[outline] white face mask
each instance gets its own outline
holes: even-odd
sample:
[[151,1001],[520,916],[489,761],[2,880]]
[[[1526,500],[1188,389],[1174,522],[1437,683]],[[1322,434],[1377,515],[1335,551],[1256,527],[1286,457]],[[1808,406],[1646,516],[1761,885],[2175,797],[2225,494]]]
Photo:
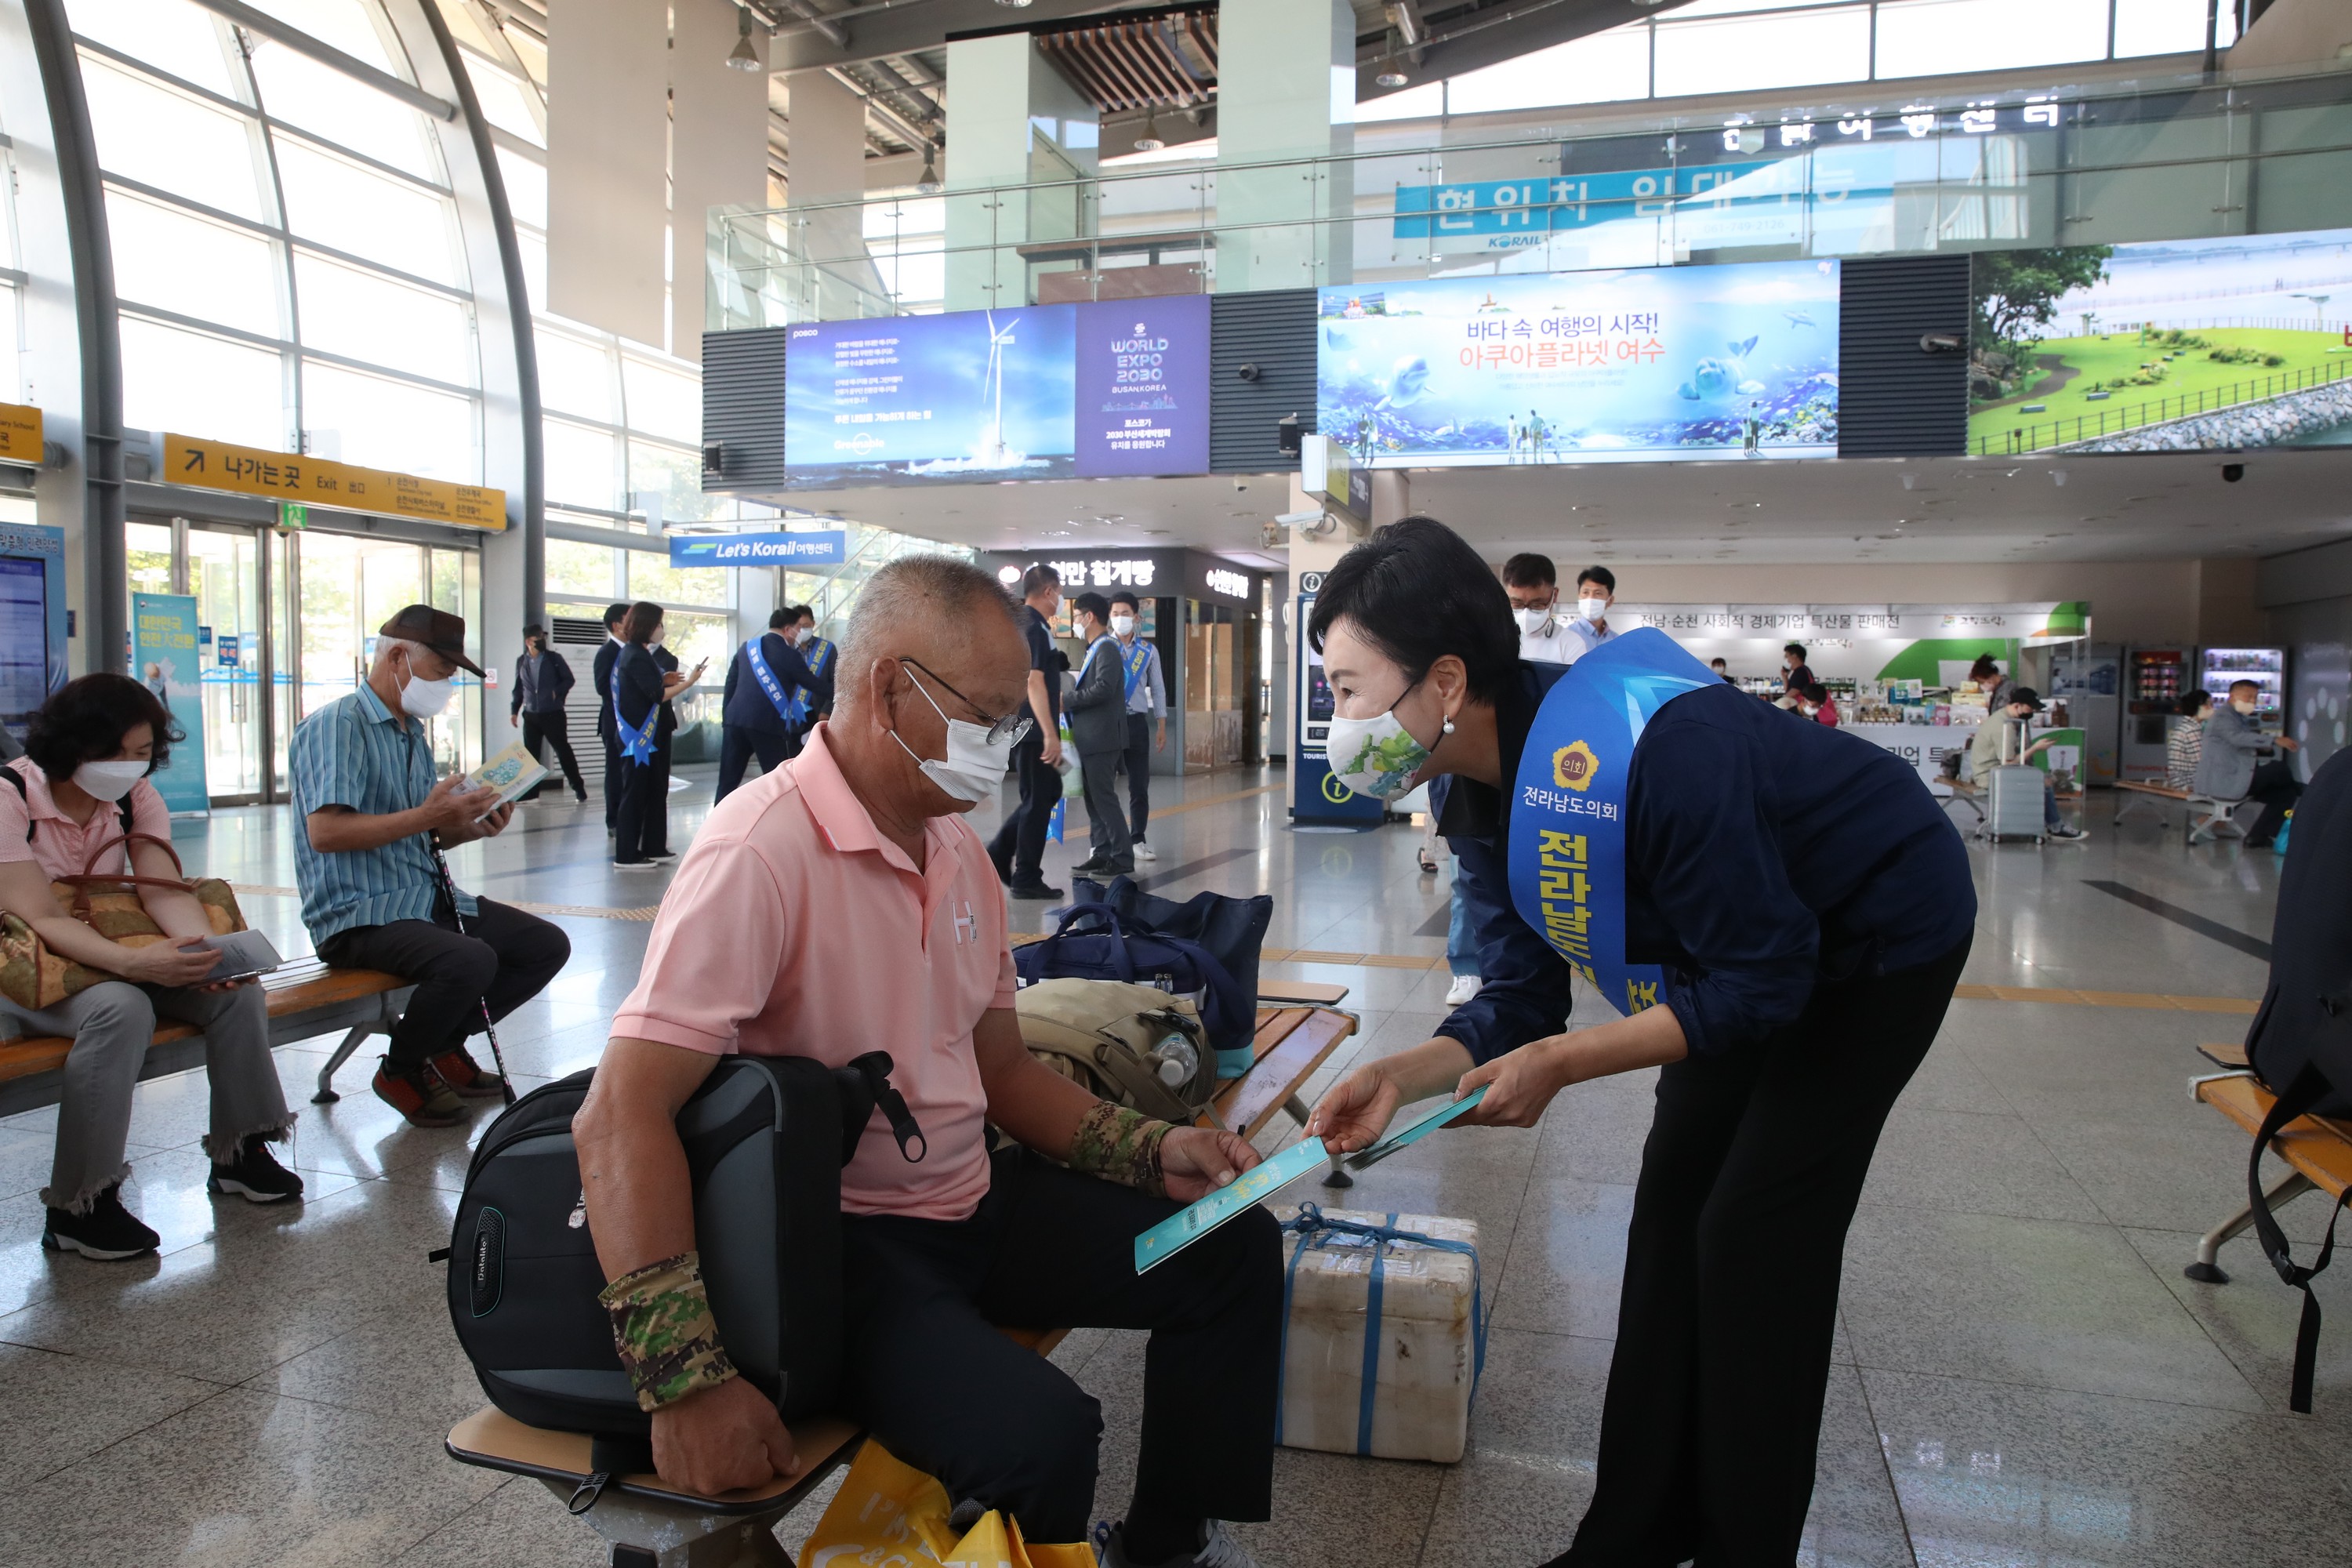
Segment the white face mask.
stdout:
[[1819,714],[1820,709],[1816,704],[1806,703],[1801,705],[1801,712],[1808,717],[1813,717]]
[[429,680],[412,675],[400,688],[401,704],[406,713],[421,719],[430,719],[442,713],[448,706],[454,695],[454,677]]
[[1588,597],[1580,597],[1578,604],[1579,613],[1586,621],[1597,623],[1602,619],[1609,605],[1609,601],[1601,598]]
[[1395,799],[1412,791],[1418,771],[1429,762],[1432,752],[1411,735],[1395,714],[1392,709],[1369,720],[1333,718],[1327,735],[1327,761],[1331,773],[1354,793],[1376,799]]
[[909,679],[946,723],[948,756],[942,761],[921,758],[894,730],[891,735],[918,764],[920,772],[951,797],[970,804],[983,801],[996,791],[1010,765],[1013,739],[992,740],[989,728],[974,722],[947,717],[919,680]]
[[1109,623],[1114,635],[1123,637],[1131,636],[1136,628],[1136,617],[1130,615],[1114,615]]
[[1519,608],[1513,610],[1514,618],[1522,635],[1530,636],[1537,635],[1552,617],[1554,610],[1549,605],[1539,608]]
[[127,760],[85,763],[72,774],[72,782],[87,794],[99,800],[111,802],[119,800],[147,774],[152,764],[147,761]]
[[2231,708],[2240,714],[2245,716],[2252,716],[2257,710],[2257,703],[2252,700],[2237,700],[2231,703]]

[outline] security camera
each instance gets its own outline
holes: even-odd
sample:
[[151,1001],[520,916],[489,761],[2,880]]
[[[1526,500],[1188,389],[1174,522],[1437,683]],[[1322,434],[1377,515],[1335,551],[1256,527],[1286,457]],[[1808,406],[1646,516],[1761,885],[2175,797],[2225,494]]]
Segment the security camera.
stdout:
[[1920,337],[1919,345],[1921,353],[1931,354],[1958,353],[1963,345],[1959,335],[1948,333],[1929,333]]
[[2242,463],[2230,463],[2222,466],[2221,471],[2221,477],[2225,482],[2233,483],[2239,482],[2244,477],[2245,468]]
[[1275,521],[1284,526],[1297,526],[1313,523],[1326,516],[1321,508],[1315,508],[1278,514]]
[[1261,379],[1263,373],[1261,367],[1254,363],[1246,363],[1238,367],[1237,374],[1243,382],[1255,383]]

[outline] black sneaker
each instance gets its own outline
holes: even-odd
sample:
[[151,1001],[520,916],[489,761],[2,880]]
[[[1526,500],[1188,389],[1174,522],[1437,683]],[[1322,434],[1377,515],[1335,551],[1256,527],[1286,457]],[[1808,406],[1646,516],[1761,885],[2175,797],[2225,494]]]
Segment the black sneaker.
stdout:
[[1009,897],[1013,900],[1054,900],[1065,898],[1065,890],[1046,884],[1041,880],[1034,883],[1014,883],[1008,889]]
[[257,1136],[249,1136],[240,1141],[235,1160],[227,1163],[215,1163],[207,1181],[208,1190],[216,1194],[236,1194],[256,1204],[267,1204],[301,1196],[305,1186],[300,1177],[278,1163],[267,1141]]
[[97,1194],[89,1212],[78,1215],[49,1207],[41,1246],[48,1251],[73,1250],[96,1260],[119,1260],[154,1251],[160,1245],[160,1236],[129,1213],[121,1201],[119,1183]]

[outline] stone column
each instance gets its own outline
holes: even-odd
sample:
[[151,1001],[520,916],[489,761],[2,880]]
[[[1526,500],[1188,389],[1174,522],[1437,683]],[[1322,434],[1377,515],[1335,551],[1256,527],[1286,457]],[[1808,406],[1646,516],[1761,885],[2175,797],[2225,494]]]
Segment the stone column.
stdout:
[[[1215,289],[1240,292],[1351,282],[1353,170],[1344,156],[1352,152],[1355,92],[1355,17],[1348,0],[1244,0],[1220,8]],[[1323,160],[1251,169],[1270,160]]]
[[[1047,62],[1028,33],[1013,33],[948,43],[946,306],[949,310],[1026,306],[1035,298],[1023,246],[1085,237],[1094,232],[1093,177],[1099,168],[1097,110]],[[1066,269],[1082,264],[1074,258],[1043,259],[1035,265]]]

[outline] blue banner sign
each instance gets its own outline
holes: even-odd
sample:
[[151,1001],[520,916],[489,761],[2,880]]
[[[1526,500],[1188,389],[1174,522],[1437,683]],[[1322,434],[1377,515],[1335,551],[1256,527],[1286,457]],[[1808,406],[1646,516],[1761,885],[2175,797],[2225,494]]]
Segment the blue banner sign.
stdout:
[[184,733],[184,741],[171,747],[169,762],[150,777],[172,814],[205,813],[210,807],[205,773],[205,713],[201,699],[197,605],[194,595],[132,594],[132,676],[154,694]]
[[846,530],[829,530],[810,531],[687,535],[674,534],[669,538],[669,557],[672,567],[738,567],[779,565],[800,568],[844,564],[846,558]]

